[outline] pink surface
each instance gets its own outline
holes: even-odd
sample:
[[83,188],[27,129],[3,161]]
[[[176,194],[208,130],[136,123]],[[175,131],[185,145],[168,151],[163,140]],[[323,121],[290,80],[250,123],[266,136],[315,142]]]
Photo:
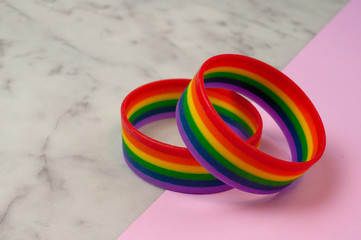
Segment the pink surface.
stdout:
[[360,145],[361,121],[360,101],[361,83],[361,0],[354,0],[347,5],[298,55],[284,70],[308,95],[319,111],[325,125],[328,140],[325,155],[304,177],[285,191],[277,195],[267,196],[258,196],[234,190],[223,193],[203,196],[182,194],[167,191],[135,222],[120,236],[118,240],[147,239],[258,239],[361,239],[361,149]]

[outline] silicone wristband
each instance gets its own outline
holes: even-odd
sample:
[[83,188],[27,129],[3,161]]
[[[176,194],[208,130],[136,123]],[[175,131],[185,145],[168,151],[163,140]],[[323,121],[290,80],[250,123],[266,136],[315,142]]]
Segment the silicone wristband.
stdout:
[[[177,121],[178,127],[185,144],[197,161],[216,177],[228,185],[251,193],[266,194],[279,191],[299,177],[315,163],[320,158],[324,151],[326,142],[324,127],[317,111],[309,99],[301,89],[285,75],[276,69],[258,60],[244,56],[236,55],[220,55],[211,58],[204,63],[178,102],[177,111]],[[217,113],[210,102],[206,92],[206,87],[214,87],[228,89],[243,94],[256,102],[270,114],[278,124],[286,137],[291,150],[292,162],[284,161],[268,155],[248,144],[229,128]]]
[[[176,104],[179,98],[186,88],[190,81],[185,79],[174,79],[154,82],[140,87],[131,92],[125,99],[122,104],[121,109],[123,148],[124,155],[128,165],[138,176],[151,183],[160,187],[178,192],[202,194],[219,192],[231,189],[232,188],[216,178],[212,175],[195,160],[187,148],[179,147],[160,142],[145,135],[137,129],[146,124],[161,119],[175,117]],[[231,91],[222,89],[213,89],[209,88],[207,93],[215,108],[222,117],[238,135],[247,139],[247,143],[258,148],[262,129],[262,119],[258,112],[249,101],[237,94]]]

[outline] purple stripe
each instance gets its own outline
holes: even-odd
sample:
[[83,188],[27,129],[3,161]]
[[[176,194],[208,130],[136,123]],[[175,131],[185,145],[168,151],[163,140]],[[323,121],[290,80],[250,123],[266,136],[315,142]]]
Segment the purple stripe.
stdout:
[[179,115],[179,102],[178,102],[176,110],[176,118],[178,129],[183,140],[186,146],[191,153],[200,164],[205,168],[214,176],[220,180],[228,185],[246,192],[258,194],[268,194],[275,193],[280,191],[280,189],[276,190],[270,191],[261,190],[247,187],[236,182],[231,179],[230,179],[221,173],[207,162],[198,152],[193,146],[191,142],[189,140],[182,126],[182,124]]
[[[175,118],[176,115],[175,112],[168,112],[166,113],[162,113],[154,115],[151,116],[140,121],[136,124],[133,126],[137,129],[138,129],[146,125],[160,120],[172,118]],[[234,126],[228,123],[226,124],[238,135],[243,139],[247,140],[248,138],[241,130]]]
[[226,122],[226,123],[232,130],[233,131],[242,138],[242,139],[247,140],[249,137],[244,134],[243,132],[236,127]]
[[129,161],[125,155],[123,155],[129,167],[134,173],[147,182],[159,187],[170,190],[183,193],[196,194],[207,194],[223,192],[232,189],[230,186],[226,185],[217,186],[213,187],[189,187],[176,185],[163,182],[146,175],[134,167]]
[[165,112],[167,113],[162,113],[154,115],[151,116],[140,121],[136,124],[133,126],[138,129],[141,127],[153,122],[160,120],[171,118],[175,118],[175,113],[173,112]]
[[291,154],[291,158],[293,162],[297,162],[297,152],[296,147],[291,134],[290,133],[287,127],[282,120],[274,110],[265,102],[260,98],[252,93],[240,87],[233,85],[225,83],[207,83],[206,86],[209,87],[214,87],[226,89],[234,91],[239,93],[251,99],[261,106],[264,110],[266,110],[279,126],[287,140],[290,150]]

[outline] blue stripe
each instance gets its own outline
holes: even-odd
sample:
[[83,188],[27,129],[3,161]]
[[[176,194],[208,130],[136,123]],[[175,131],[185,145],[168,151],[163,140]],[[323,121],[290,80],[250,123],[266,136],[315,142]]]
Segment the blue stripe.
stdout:
[[242,139],[246,140],[250,138],[252,135],[239,123],[230,117],[227,116],[222,114],[219,114],[222,119],[227,123],[235,127],[236,128],[243,134]]
[[123,152],[125,156],[133,167],[134,167],[146,175],[160,181],[176,185],[188,187],[209,187],[220,186],[224,185],[224,183],[217,179],[213,180],[199,180],[197,181],[185,179],[180,179],[167,176],[160,174],[150,170],[150,169],[146,168],[133,159],[123,146]]
[[220,77],[215,77],[217,78],[206,78],[205,83],[217,82],[230,84],[235,86],[240,87],[254,94],[259,97],[266,103],[275,111],[285,124],[287,127],[293,139],[296,148],[297,156],[297,161],[300,162],[302,161],[303,153],[301,144],[298,133],[297,132],[293,124],[286,114],[273,99],[268,96],[258,89],[251,85],[240,81],[238,80]]
[[184,109],[184,103],[185,91],[182,95],[179,101],[179,106],[178,108],[180,120],[185,133],[187,136],[190,142],[197,151],[202,157],[206,161],[215,169],[223,175],[229,179],[240,184],[250,188],[261,190],[270,191],[275,190],[279,190],[289,185],[289,184],[281,186],[273,186],[261,184],[248,180],[233,172],[224,166],[220,163],[210,154],[207,151],[198,140],[191,129],[188,123]]
[[145,119],[154,115],[164,113],[171,112],[175,112],[176,106],[177,105],[172,105],[174,106],[168,106],[155,109],[148,111],[140,115],[133,120],[131,124],[134,125],[135,125],[139,122]]

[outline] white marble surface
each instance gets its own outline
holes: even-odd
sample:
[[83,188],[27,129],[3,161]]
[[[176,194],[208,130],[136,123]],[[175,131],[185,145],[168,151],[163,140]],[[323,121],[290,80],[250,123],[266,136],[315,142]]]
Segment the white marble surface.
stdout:
[[[47,0],[34,0],[22,1],[0,0],[0,240],[73,239],[116,239],[163,191],[141,181],[125,165],[121,152],[119,109],[122,100],[127,93],[137,86],[158,79],[177,77],[191,77],[206,58],[219,53],[235,53],[244,54],[261,59],[281,69],[294,57],[297,53],[332,17],[346,2],[346,0],[309,0],[305,1],[289,0],[265,1],[259,0],[227,1],[153,1],[69,0],[65,1]],[[162,133],[156,133],[153,128],[147,130],[152,136],[168,141],[173,141],[169,131],[175,126],[168,124]]]

